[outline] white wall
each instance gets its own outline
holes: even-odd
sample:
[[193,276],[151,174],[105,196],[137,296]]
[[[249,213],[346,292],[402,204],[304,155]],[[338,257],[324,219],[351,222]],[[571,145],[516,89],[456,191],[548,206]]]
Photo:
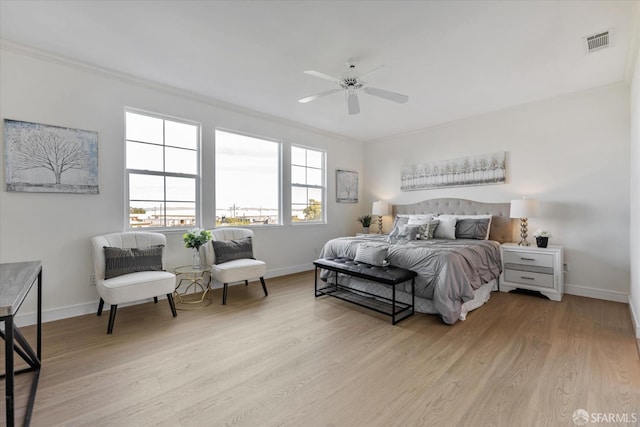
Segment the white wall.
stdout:
[[[630,278],[629,243],[629,91],[627,86],[620,84],[533,103],[427,129],[413,133],[368,143],[365,147],[365,201],[381,199],[397,203],[410,203],[432,198],[453,197],[488,202],[506,202],[522,196],[537,198],[541,201],[541,217],[529,220],[530,235],[538,226],[547,229],[554,235],[550,243],[565,247],[565,258],[570,270],[565,276],[567,292],[627,302]],[[454,188],[405,192],[400,192],[400,171],[402,166],[437,160],[443,160],[498,151],[507,151],[507,183],[502,185]]]
[[[335,204],[335,169],[347,169],[362,172],[362,144],[257,114],[228,108],[174,91],[80,66],[24,50],[14,45],[3,44],[0,50],[0,117],[96,131],[99,135],[99,195],[17,193],[0,190],[0,263],[42,259],[44,275],[44,302],[45,320],[91,312],[96,308],[97,293],[88,283],[92,268],[89,238],[94,235],[123,230],[125,225],[124,174],[124,107],[131,107],[201,122],[203,135],[202,144],[203,171],[202,175],[204,226],[211,229],[214,225],[214,158],[213,137],[216,126],[284,141],[284,165],[288,164],[290,143],[295,143],[327,150],[328,204],[328,224],[256,228],[255,256],[267,262],[269,277],[310,269],[324,242],[333,237],[354,233],[358,228],[354,219],[365,211],[362,204]],[[168,268],[191,263],[191,252],[182,245],[181,232],[168,233]],[[289,170],[284,168],[283,205],[288,206],[290,201],[288,188]],[[30,295],[20,313],[23,317],[35,311],[34,297]],[[0,162],[0,173],[4,177],[4,162]]]
[[[640,339],[640,48],[638,51],[631,87],[631,148],[630,152],[631,164],[630,221],[630,247],[631,269],[631,291],[629,301],[634,323],[637,338]],[[638,6],[636,15],[640,14],[640,6]]]

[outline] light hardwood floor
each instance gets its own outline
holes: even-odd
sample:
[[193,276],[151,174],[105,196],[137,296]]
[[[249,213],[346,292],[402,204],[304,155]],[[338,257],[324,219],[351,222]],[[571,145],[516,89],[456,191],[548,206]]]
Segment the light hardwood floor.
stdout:
[[[181,311],[172,319],[166,300],[119,309],[113,335],[105,335],[108,316],[90,315],[48,323],[43,326],[43,368],[33,416],[32,426],[361,426],[573,426],[572,413],[581,407],[589,412],[624,414],[640,418],[640,363],[627,305],[568,295],[559,303],[527,295],[494,293],[486,305],[471,313],[467,320],[448,327],[435,316],[418,314],[392,327],[387,317],[329,297],[314,298],[312,272],[268,280],[269,296],[265,298],[258,283],[230,287],[228,305],[222,307],[220,290],[213,292],[213,303],[201,310]],[[19,375],[19,411],[24,411],[28,376]],[[33,337],[33,327],[25,328],[26,336]]]

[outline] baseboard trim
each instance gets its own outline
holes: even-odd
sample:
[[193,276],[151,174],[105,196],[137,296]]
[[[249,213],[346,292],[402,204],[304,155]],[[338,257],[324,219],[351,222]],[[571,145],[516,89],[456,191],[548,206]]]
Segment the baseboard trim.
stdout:
[[[97,314],[98,301],[92,302],[57,308],[47,310],[43,310],[42,317],[43,323],[58,320],[90,314]],[[20,327],[37,324],[37,313],[33,312],[32,313],[18,314],[15,318],[16,325]]]
[[[636,313],[635,310],[633,303],[630,295],[628,299],[629,309],[630,313],[633,327],[634,327],[635,335],[636,339],[640,340],[640,313]],[[639,350],[640,352],[640,347]]]
[[[98,300],[95,301],[58,308],[54,308],[47,310],[43,310],[42,317],[43,323],[90,314],[97,314]],[[266,279],[299,273],[315,269],[311,262],[307,264],[298,265],[278,269],[270,270],[264,275]],[[37,313],[32,312],[23,314],[19,313],[15,318],[16,325],[20,327],[37,324]],[[121,307],[147,302],[148,300],[118,305]],[[108,310],[109,305],[105,305],[105,309]],[[214,285],[212,288],[222,287]],[[160,300],[165,297],[159,297]]]
[[313,270],[314,268],[313,263],[304,264],[293,266],[281,268],[280,269],[270,270],[266,273],[265,278],[270,278],[284,276]]
[[617,291],[605,290],[578,285],[566,284],[564,286],[564,293],[579,296],[624,303],[629,303],[629,294]]

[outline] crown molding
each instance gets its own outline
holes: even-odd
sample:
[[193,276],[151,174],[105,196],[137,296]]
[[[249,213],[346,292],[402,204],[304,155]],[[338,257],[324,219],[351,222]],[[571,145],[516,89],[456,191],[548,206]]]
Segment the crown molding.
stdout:
[[214,107],[223,109],[250,116],[255,118],[269,121],[343,141],[353,143],[362,141],[311,126],[237,105],[157,82],[114,70],[79,61],[29,46],[4,39],[0,39],[0,52],[4,50],[80,70],[103,76],[109,78],[155,90]]

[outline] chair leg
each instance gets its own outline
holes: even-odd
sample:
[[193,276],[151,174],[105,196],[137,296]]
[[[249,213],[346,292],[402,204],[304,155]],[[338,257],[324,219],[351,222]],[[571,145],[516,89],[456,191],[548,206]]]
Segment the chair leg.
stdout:
[[266,286],[265,281],[263,277],[260,277],[260,279],[265,296],[268,296],[268,292]]
[[245,286],[248,286],[249,283],[248,280],[245,280]]
[[104,301],[101,297],[100,299],[97,314],[97,316],[101,316],[103,309],[104,305]]
[[110,314],[108,327],[107,332],[107,334],[112,334],[114,324],[116,315],[117,307],[117,305],[111,305],[110,308]]
[[154,303],[158,304],[156,303],[158,303],[158,299],[157,296],[154,296]]
[[177,315],[174,299],[173,300],[173,296],[170,292],[169,294],[168,292],[167,297],[172,313],[173,317],[176,317]]
[[223,297],[222,304],[225,305],[226,305],[227,295],[228,287],[228,283],[224,283],[223,290]]

